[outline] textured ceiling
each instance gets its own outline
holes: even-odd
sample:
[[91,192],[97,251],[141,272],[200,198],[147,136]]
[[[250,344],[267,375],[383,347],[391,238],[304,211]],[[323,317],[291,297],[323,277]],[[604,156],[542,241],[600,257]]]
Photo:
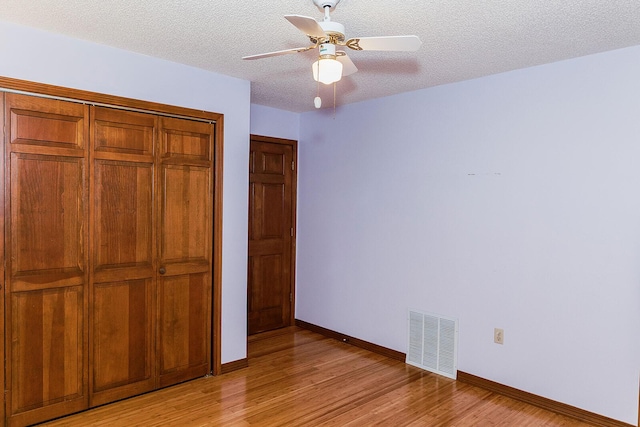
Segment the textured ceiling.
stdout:
[[[331,14],[331,19],[345,25],[347,38],[362,36],[418,35],[424,43],[417,52],[385,52],[349,51],[349,55],[358,68],[358,72],[341,80],[337,85],[337,104],[344,104],[502,72],[634,45],[640,45],[640,0],[404,0],[400,1],[364,0],[342,0]],[[251,102],[297,112],[312,110],[317,88],[311,73],[314,51],[243,62],[243,56],[309,45],[307,38],[282,17],[286,14],[298,14],[321,19],[323,15],[310,0],[282,0],[260,1],[231,0],[0,0],[0,19],[173,61],[252,81]],[[333,88],[320,85],[324,106],[333,106]]]

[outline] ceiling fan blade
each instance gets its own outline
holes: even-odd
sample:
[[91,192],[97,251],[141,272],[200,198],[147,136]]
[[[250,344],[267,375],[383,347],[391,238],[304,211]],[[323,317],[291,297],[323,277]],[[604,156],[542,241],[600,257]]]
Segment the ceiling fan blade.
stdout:
[[353,38],[346,41],[345,45],[350,48],[356,50],[389,51],[414,51],[418,50],[422,43],[418,37],[413,35],[406,35],[404,36],[390,36]]
[[285,15],[285,18],[292,24],[308,36],[311,36],[317,39],[318,38],[326,37],[326,34],[322,28],[314,18],[298,15]]
[[354,73],[358,71],[358,69],[352,61],[346,54],[347,53],[342,52],[342,55],[338,55],[337,54],[336,59],[343,64],[342,76],[346,76]]
[[242,57],[242,59],[247,60],[261,59],[274,56],[278,56],[293,53],[304,52],[309,50],[315,48],[315,46],[310,46],[308,47],[303,47],[283,50],[247,56]]

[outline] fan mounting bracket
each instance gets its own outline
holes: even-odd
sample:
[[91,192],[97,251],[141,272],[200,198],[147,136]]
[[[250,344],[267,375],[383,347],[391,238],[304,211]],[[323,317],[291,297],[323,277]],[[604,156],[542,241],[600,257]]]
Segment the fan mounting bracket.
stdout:
[[335,6],[341,1],[339,0],[313,0],[313,2],[319,9],[324,10],[325,7],[329,7],[331,9],[335,8]]

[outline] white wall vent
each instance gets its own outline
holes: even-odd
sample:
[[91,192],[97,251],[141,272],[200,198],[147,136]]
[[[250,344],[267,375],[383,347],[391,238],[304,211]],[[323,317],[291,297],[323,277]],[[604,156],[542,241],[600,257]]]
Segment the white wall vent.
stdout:
[[406,363],[456,380],[457,371],[458,320],[410,309],[408,315],[408,348],[406,358]]

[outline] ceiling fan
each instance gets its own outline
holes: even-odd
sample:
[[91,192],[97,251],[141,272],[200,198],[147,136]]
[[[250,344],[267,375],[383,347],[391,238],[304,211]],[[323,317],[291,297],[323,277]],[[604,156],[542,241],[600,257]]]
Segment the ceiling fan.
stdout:
[[[319,49],[318,58],[312,65],[313,76],[315,80],[325,84],[335,83],[345,76],[355,73],[359,70],[343,50],[337,50],[343,46],[357,51],[361,50],[378,51],[415,51],[423,44],[418,37],[413,35],[393,36],[345,38],[345,26],[330,19],[330,12],[341,0],[312,0],[315,5],[324,10],[324,21],[318,22],[314,18],[298,15],[285,15],[286,19],[306,35],[312,44],[308,46],[271,52],[243,57],[242,59],[251,60],[307,51],[317,48]],[[318,109],[320,101],[316,96],[315,104]]]

